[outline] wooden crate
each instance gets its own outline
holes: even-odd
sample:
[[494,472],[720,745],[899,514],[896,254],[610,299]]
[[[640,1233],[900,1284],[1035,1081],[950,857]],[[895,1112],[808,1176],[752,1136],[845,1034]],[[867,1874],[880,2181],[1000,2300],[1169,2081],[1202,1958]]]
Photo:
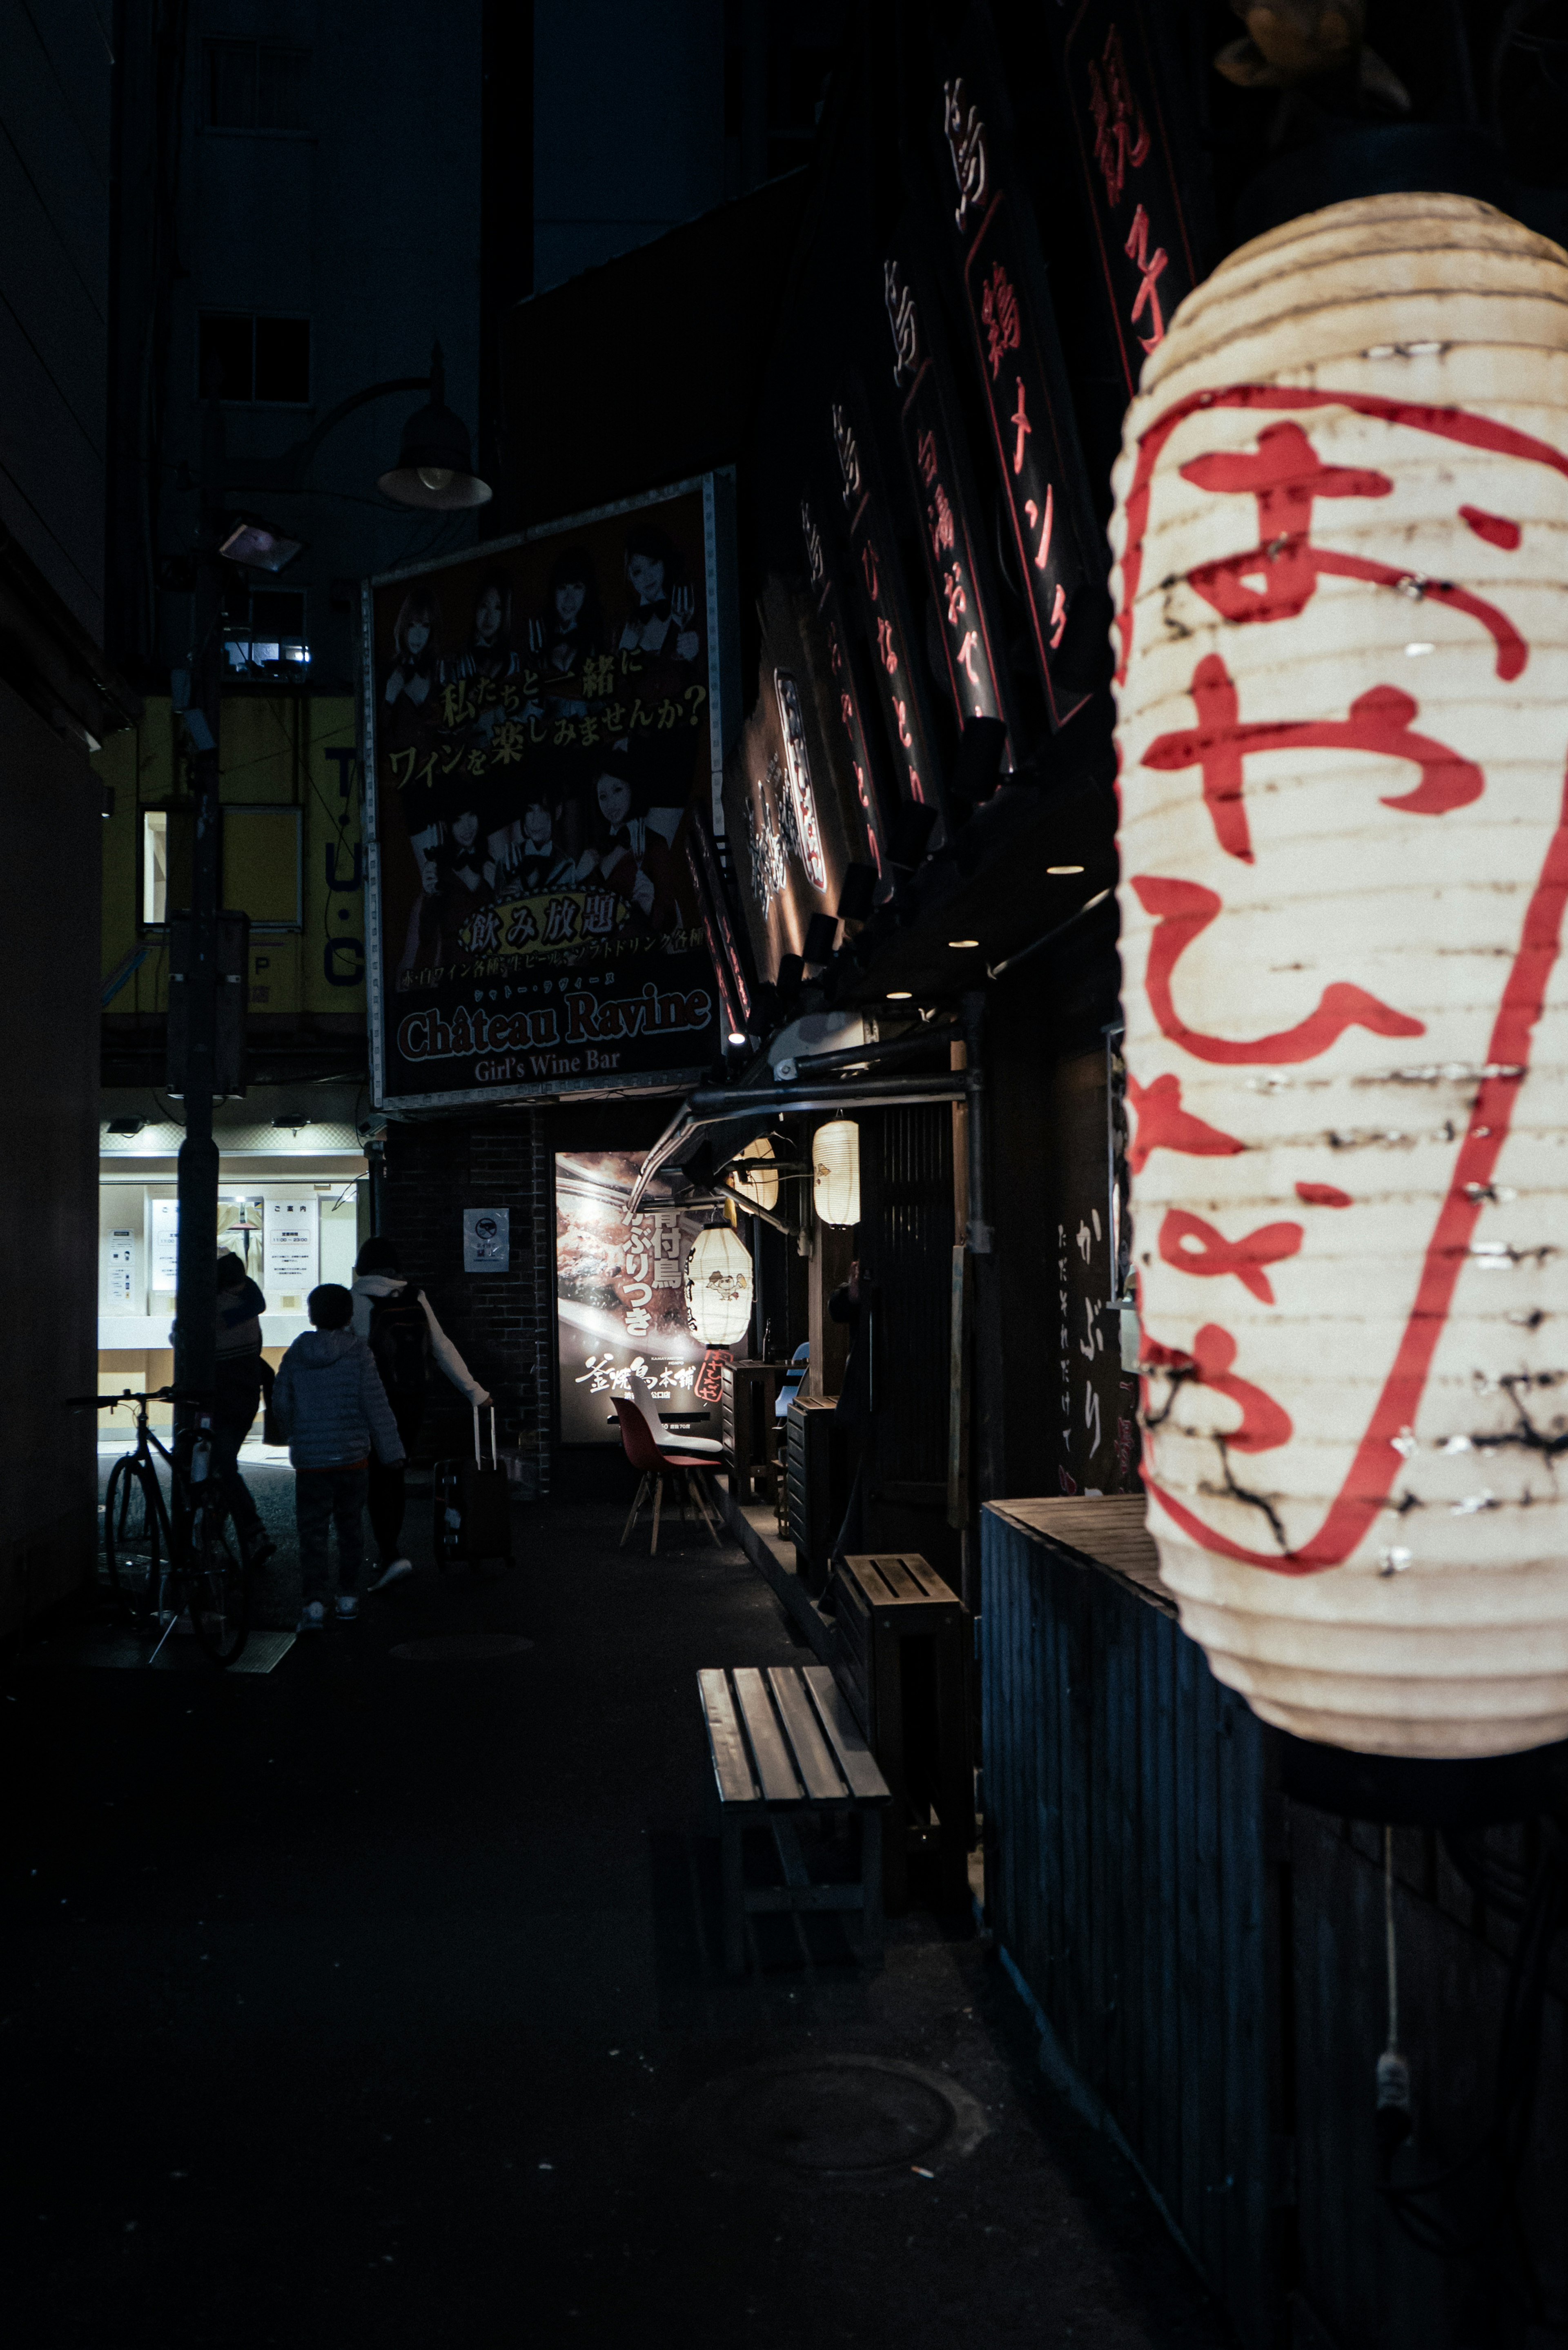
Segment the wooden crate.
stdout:
[[834,1573],[837,1636],[836,1674],[894,1794],[894,1811],[886,1848],[885,1898],[889,1911],[909,1907],[910,1855],[928,1851],[934,1857],[938,1907],[959,1911],[969,1904],[968,1856],[974,1841],[973,1778],[969,1698],[972,1621],[963,1603],[919,1555],[849,1555]]

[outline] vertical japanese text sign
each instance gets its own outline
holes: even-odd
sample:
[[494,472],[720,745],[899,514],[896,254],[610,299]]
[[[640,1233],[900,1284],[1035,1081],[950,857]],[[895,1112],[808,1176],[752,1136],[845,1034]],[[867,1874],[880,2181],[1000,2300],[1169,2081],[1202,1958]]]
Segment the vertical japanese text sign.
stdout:
[[1052,721],[1059,726],[1082,704],[1089,690],[1082,633],[1070,629],[1085,590],[1096,584],[1075,524],[1080,488],[1069,473],[1071,440],[1059,424],[1028,296],[1022,241],[996,171],[987,125],[961,77],[943,86],[941,123],[957,189],[951,219],[962,252],[965,296],[992,431],[993,444]]
[[833,401],[829,420],[857,587],[901,782],[901,795],[910,801],[941,806],[941,791],[925,706],[925,688],[915,661],[913,640],[890,535],[872,492],[869,450],[865,447],[846,400]]
[[1137,0],[1083,0],[1064,37],[1063,55],[1067,91],[1116,339],[1128,396],[1136,392],[1143,359],[1162,341],[1168,323],[1194,281],[1195,272],[1170,162],[1153,68]]
[[894,256],[884,265],[884,293],[894,348],[893,380],[904,393],[900,423],[912,488],[920,513],[922,554],[940,631],[955,706],[961,723],[971,715],[1007,720],[980,593],[964,504],[957,491],[957,474],[932,358],[922,347],[920,317],[913,295]]
[[830,696],[836,707],[861,819],[863,847],[881,882],[888,869],[889,814],[881,804],[872,754],[866,734],[849,634],[837,585],[829,567],[822,535],[808,497],[802,495],[800,515],[808,579],[825,632],[830,672]]

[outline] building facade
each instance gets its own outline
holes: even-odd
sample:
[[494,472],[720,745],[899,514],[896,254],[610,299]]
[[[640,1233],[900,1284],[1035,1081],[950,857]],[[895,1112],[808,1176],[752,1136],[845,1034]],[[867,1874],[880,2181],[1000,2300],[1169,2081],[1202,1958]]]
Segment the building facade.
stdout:
[[30,1337],[7,1361],[3,1399],[13,1458],[0,1503],[0,1632],[15,1631],[90,1575],[95,1544],[91,1415],[62,1410],[64,1398],[91,1391],[93,1226],[96,1176],[99,873],[105,799],[88,755],[134,715],[137,702],[105,659],[104,505],[112,242],[113,63],[99,11],[68,4],[16,26],[0,107],[7,178],[7,234],[0,248],[0,334],[5,345],[4,431],[0,442],[0,626],[6,650],[0,669],[0,793],[17,884],[0,948],[7,993],[16,1010],[9,1057],[5,1143],[0,1150],[0,1257]]

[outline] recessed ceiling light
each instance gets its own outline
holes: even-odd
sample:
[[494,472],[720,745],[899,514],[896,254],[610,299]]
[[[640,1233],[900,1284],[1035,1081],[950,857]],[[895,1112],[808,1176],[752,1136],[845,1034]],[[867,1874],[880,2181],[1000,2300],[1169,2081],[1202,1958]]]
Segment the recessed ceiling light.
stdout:
[[910,1000],[913,991],[904,990],[889,990],[887,1000],[891,1001],[898,1001]]
[[1055,876],[1080,875],[1085,870],[1082,864],[1057,864],[1047,867],[1047,874]]
[[948,941],[950,949],[958,950],[977,949],[980,944],[979,939],[967,938],[951,940]]

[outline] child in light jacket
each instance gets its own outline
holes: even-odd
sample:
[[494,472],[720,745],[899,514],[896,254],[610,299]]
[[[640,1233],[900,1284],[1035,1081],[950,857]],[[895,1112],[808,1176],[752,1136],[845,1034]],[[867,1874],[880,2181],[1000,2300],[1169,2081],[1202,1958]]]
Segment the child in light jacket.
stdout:
[[296,1475],[296,1512],[302,1565],[301,1631],[319,1630],[326,1621],[328,1523],[337,1524],[338,1562],[337,1618],[348,1622],[358,1614],[358,1586],[363,1560],[362,1514],[368,1491],[368,1466],[372,1449],[382,1464],[397,1464],[405,1458],[401,1440],[369,1346],[352,1329],[353,1300],[347,1288],[329,1283],[312,1290],[306,1304],[313,1328],[292,1343],[276,1375],[273,1407],[286,1431]]

